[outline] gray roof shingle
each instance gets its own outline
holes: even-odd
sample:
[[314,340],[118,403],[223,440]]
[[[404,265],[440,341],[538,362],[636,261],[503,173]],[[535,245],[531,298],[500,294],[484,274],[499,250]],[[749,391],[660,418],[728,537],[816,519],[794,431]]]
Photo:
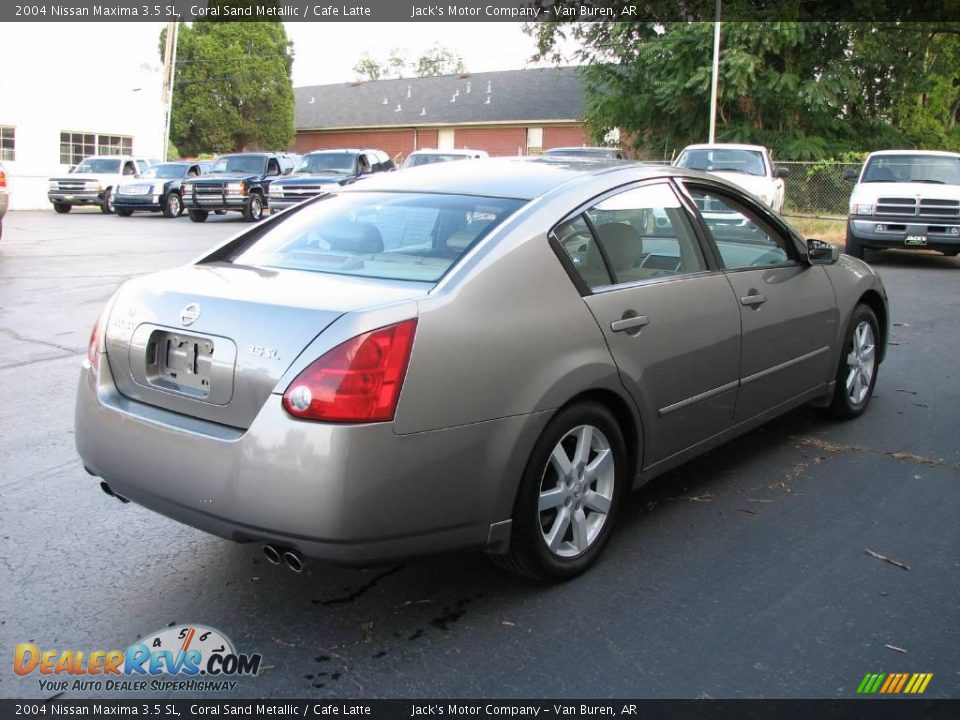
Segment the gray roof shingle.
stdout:
[[295,122],[297,131],[342,128],[367,128],[401,126],[453,125],[514,122],[580,120],[584,112],[583,85],[575,67],[542,68],[420,78],[393,79],[295,88]]

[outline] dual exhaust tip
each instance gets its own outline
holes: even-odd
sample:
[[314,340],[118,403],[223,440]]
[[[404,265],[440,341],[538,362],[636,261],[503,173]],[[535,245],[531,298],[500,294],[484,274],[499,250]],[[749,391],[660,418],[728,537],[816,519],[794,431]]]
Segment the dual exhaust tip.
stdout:
[[302,573],[305,567],[305,561],[303,555],[298,551],[293,549],[281,548],[268,544],[263,547],[263,552],[266,559],[271,565],[279,565],[284,564],[292,571],[296,573]]

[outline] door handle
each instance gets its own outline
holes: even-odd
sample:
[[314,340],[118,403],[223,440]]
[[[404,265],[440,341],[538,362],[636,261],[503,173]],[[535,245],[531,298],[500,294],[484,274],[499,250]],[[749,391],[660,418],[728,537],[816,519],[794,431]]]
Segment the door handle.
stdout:
[[740,303],[745,306],[756,307],[766,302],[766,296],[755,291],[751,291],[745,296],[740,298]]
[[615,321],[611,322],[610,327],[613,332],[628,332],[632,330],[638,330],[650,323],[647,316],[632,315]]

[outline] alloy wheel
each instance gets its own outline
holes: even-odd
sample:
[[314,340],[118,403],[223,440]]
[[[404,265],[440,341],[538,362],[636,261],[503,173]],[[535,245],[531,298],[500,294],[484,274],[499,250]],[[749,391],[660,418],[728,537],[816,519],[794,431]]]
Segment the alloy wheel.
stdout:
[[862,320],[853,331],[851,350],[847,357],[847,374],[845,385],[850,403],[856,406],[863,403],[870,388],[876,366],[876,348],[874,332],[869,322]]

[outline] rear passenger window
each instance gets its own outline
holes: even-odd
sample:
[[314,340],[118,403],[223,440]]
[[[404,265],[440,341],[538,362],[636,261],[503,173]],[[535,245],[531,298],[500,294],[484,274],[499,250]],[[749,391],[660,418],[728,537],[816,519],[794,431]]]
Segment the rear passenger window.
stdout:
[[791,262],[791,257],[787,249],[787,240],[766,228],[744,209],[720,195],[692,188],[691,193],[726,268],[732,270],[782,265]]
[[[664,183],[632,189],[605,199],[586,212],[582,226],[573,221],[563,228],[573,238],[582,238],[579,242],[559,240],[587,285],[597,287],[604,285],[633,283],[660,278],[700,272],[707,269],[701,250],[679,200],[671,188]],[[584,239],[582,227],[589,228],[589,233]]]

